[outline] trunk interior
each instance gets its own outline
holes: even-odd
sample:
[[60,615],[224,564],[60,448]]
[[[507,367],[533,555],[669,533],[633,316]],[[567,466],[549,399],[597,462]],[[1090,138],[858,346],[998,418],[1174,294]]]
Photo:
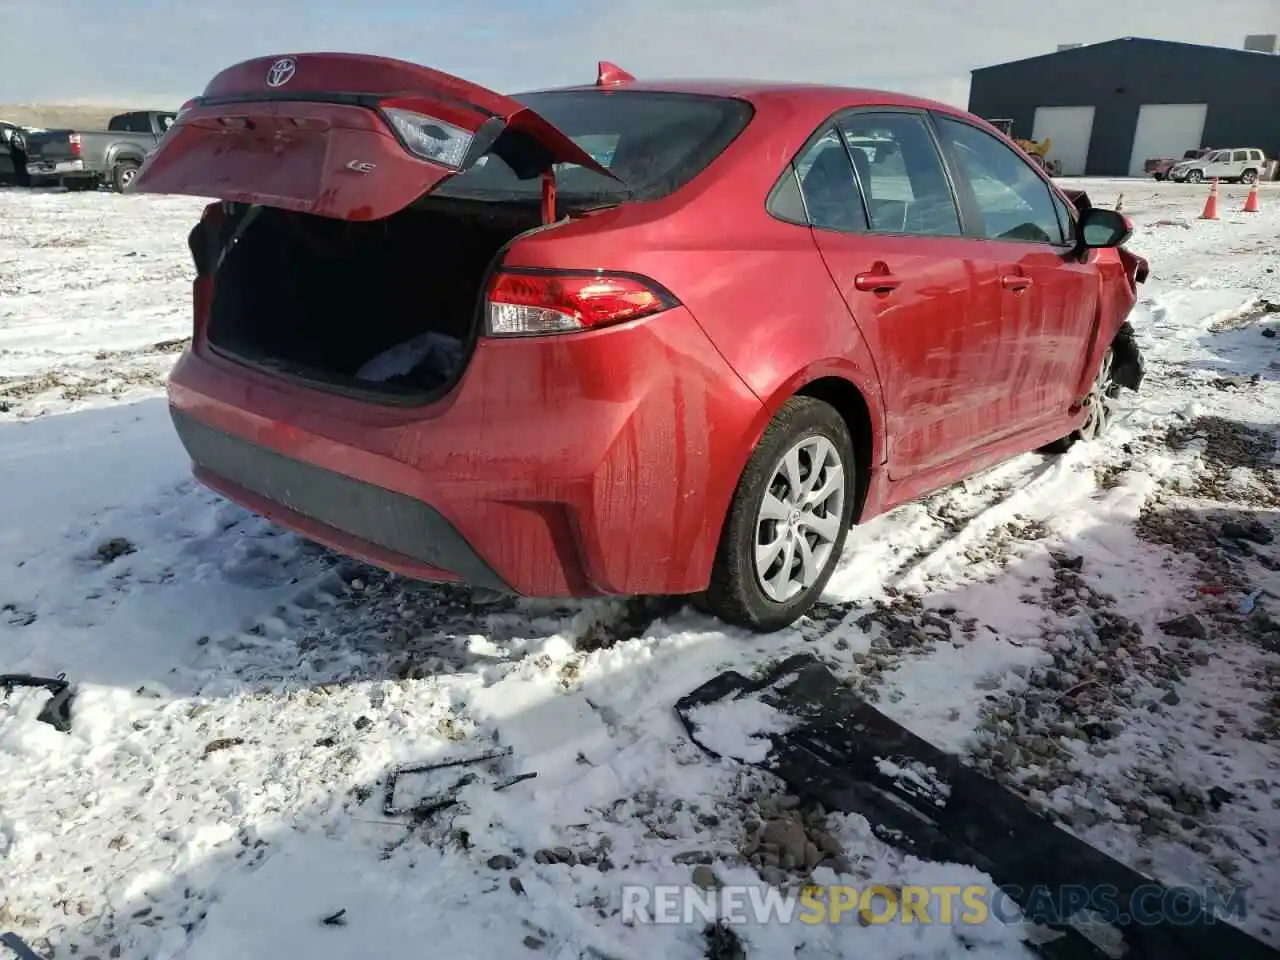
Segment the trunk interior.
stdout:
[[340,391],[397,398],[404,402],[424,402],[450,388],[461,374],[475,341],[482,289],[491,263],[506,242],[541,222],[536,205],[506,206],[468,201],[425,198],[382,221],[356,223],[263,207],[249,209],[217,272],[207,331],[211,347],[241,360]]

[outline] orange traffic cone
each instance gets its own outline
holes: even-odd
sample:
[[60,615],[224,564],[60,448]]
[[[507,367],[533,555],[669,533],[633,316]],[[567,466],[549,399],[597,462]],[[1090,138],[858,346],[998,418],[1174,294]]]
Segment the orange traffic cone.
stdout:
[[1242,212],[1249,213],[1256,213],[1260,212],[1259,196],[1258,191],[1258,182],[1255,180],[1251,187],[1245,204]]
[[1200,219],[1213,220],[1219,219],[1218,210],[1218,200],[1219,180],[1215,177],[1212,182],[1212,186]]

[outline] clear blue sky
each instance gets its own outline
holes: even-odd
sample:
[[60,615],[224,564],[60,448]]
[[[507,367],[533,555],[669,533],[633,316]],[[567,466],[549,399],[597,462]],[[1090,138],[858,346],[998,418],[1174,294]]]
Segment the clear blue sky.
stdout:
[[593,79],[597,59],[613,59],[637,75],[791,78],[890,88],[965,104],[970,68],[1051,51],[1061,42],[1094,42],[1128,34],[1239,47],[1246,33],[1280,32],[1280,0],[1066,0],[1060,3],[1013,0],[638,0],[627,3],[586,0],[110,0],[0,0],[0,102],[93,102],[166,107],[199,92],[211,76],[226,65],[257,55],[324,50],[375,52],[427,64],[506,91]]

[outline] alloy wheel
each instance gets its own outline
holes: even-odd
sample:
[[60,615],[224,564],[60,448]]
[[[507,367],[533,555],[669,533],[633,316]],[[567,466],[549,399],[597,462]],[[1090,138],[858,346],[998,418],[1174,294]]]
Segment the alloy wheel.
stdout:
[[1114,416],[1114,399],[1118,391],[1112,379],[1112,372],[1114,356],[1112,348],[1108,347],[1104,355],[1099,370],[1084,404],[1088,413],[1085,421],[1080,428],[1079,434],[1082,439],[1090,440],[1098,437],[1105,433]]
[[832,559],[832,553],[840,533],[846,485],[845,470],[835,446],[825,436],[813,435],[803,439],[790,448],[777,465],[757,513],[755,547],[755,571],[760,587],[767,597],[777,603],[785,603],[818,580]]

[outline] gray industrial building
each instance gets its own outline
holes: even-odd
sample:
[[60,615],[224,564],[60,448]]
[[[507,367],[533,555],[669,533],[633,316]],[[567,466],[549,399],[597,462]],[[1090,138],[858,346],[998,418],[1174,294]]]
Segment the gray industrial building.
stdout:
[[1280,62],[1274,34],[1247,37],[1244,49],[1232,49],[1139,38],[1124,38],[1088,45],[1065,45],[1056,52],[973,70],[968,110],[985,118],[1012,118],[1014,138],[1052,141],[1050,158],[1060,161],[1062,175],[1141,176],[1146,158],[1183,156],[1184,151],[1200,147],[1254,147],[1263,149],[1270,160],[1280,157]]

